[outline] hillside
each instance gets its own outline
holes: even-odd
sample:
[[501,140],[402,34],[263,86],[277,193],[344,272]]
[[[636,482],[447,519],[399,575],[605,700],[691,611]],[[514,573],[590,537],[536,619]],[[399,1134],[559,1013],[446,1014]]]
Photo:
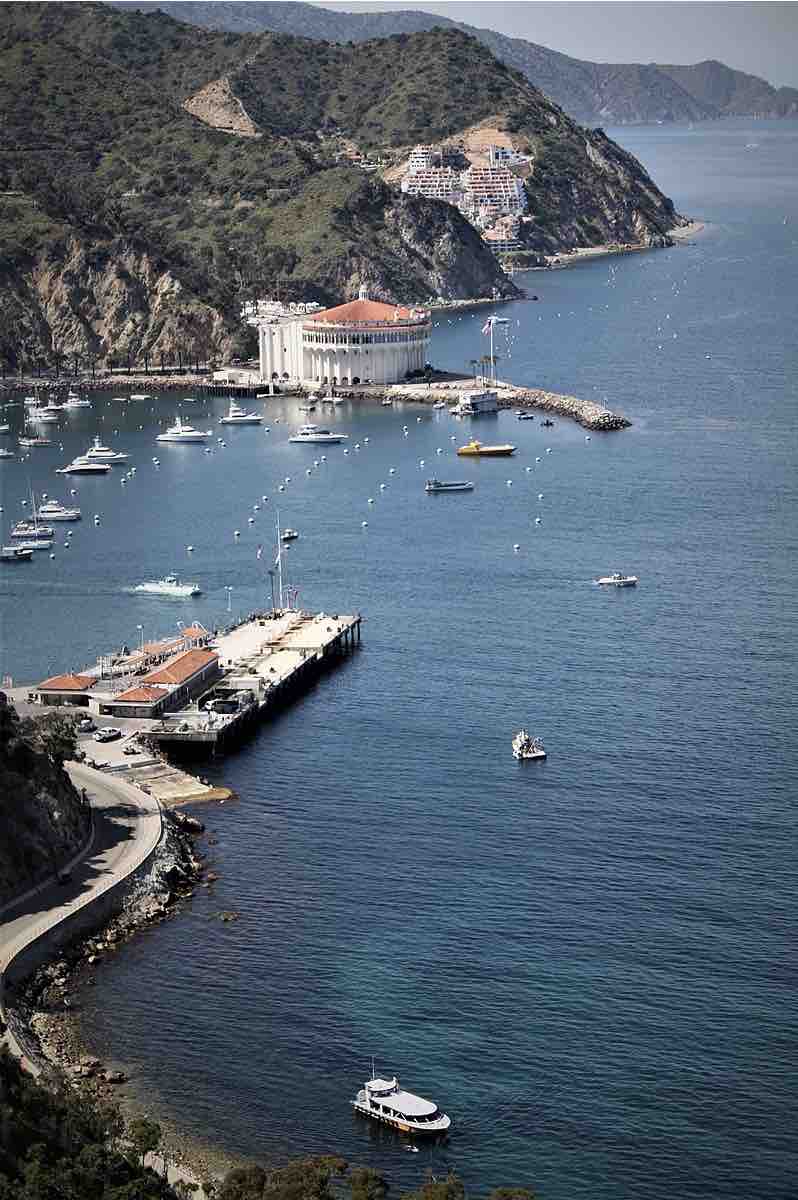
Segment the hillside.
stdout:
[[0,907],[53,874],[73,857],[85,843],[90,830],[90,814],[63,769],[63,757],[71,757],[75,748],[73,727],[69,718],[54,714],[37,721],[21,721],[4,694],[0,693],[0,849]]
[[438,27],[458,28],[480,40],[499,59],[519,71],[574,118],[585,124],[619,124],[640,122],[701,120],[734,115],[785,117],[798,114],[798,91],[793,88],[774,88],[764,80],[713,62],[677,67],[654,64],[597,63],[576,59],[525,39],[515,38],[422,11],[397,9],[384,12],[335,12],[304,3],[272,2],[225,3],[212,0],[150,2],[134,0],[110,0],[118,6],[144,10],[161,9],[177,19],[211,29],[253,33],[268,30],[335,42],[362,41],[403,33],[415,33]]
[[511,284],[474,228],[449,204],[404,194],[356,168],[341,150],[342,139],[362,150],[398,157],[416,141],[437,141],[483,125],[505,131],[533,162],[526,182],[531,218],[524,227],[524,246],[540,253],[611,241],[660,244],[679,218],[639,164],[600,132],[582,130],[516,72],[492,59],[476,41],[457,30],[439,30],[344,46],[279,35],[214,33],[175,21],[163,13],[124,12],[101,4],[29,4],[0,6],[0,104],[5,115],[5,151],[0,160],[0,292],[6,317],[0,325],[0,352],[9,367],[62,353],[123,361],[132,356],[203,358],[248,347],[251,334],[237,319],[242,299],[273,291],[279,278],[283,296],[328,302],[354,294],[362,283],[386,299],[417,300],[514,292]]

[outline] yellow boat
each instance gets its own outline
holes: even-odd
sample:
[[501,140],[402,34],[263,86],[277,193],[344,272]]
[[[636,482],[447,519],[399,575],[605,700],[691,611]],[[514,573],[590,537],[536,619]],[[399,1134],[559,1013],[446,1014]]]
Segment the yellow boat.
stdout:
[[484,445],[475,439],[473,439],[465,445],[457,449],[457,455],[462,456],[510,456],[515,452],[516,446],[508,444],[494,445]]

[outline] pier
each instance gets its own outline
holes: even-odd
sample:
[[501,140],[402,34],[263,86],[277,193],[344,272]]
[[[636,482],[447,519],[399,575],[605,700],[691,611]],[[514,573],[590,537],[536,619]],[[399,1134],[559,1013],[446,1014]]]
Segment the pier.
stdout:
[[221,675],[214,686],[189,705],[152,722],[140,722],[139,734],[150,742],[163,748],[214,754],[226,750],[249,733],[259,722],[275,714],[322,672],[355,649],[360,642],[361,615],[332,615],[290,611],[286,613],[259,615],[218,637],[213,644],[219,656]]

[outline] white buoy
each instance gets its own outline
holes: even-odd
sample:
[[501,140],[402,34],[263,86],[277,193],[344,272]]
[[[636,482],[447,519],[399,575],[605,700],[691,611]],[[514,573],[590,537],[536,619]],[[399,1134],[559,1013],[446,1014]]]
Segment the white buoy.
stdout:
[[321,458],[321,462],[325,462],[327,461],[326,456],[327,455],[322,455]]
[[416,418],[417,422],[418,423],[419,423],[423,420],[422,419],[420,416]]
[[386,484],[382,483],[379,486],[380,490],[383,491],[386,489]]
[[405,425],[402,427],[404,432],[406,432],[408,431],[408,427],[409,426]]
[[77,494],[77,489],[73,489],[70,489],[70,495],[74,495],[73,496]]
[[253,517],[249,517],[248,519],[248,523],[250,524],[254,524],[255,520],[255,518]]
[[540,517],[536,517],[535,519],[535,523],[536,525],[540,525],[541,523],[541,519]]
[[585,437],[585,441],[587,442],[591,441],[591,439],[590,435],[586,435]]
[[266,495],[262,495],[261,499],[262,503],[266,503],[268,501],[268,497]]
[[291,481],[291,477],[285,477],[285,481],[284,479],[285,484],[289,484]]
[[219,444],[223,444],[223,440],[220,436],[219,438],[218,436],[217,441]]
[[256,512],[260,511],[260,506],[259,504],[255,504],[254,506],[253,504],[253,511]]
[[456,441],[456,437],[455,435],[451,435],[449,440],[453,442]]
[[513,545],[513,549],[517,554],[520,550],[520,544],[516,543]]
[[548,454],[552,453],[552,448],[548,447],[546,449],[546,454]]
[[41,498],[45,501],[48,497],[48,493],[46,492],[42,492]]
[[349,450],[348,448],[344,448],[344,452],[343,450],[344,455],[348,455],[349,454]]
[[55,559],[55,554],[51,552],[49,556],[51,560],[54,559]]
[[67,538],[71,538],[73,536],[73,532],[72,530],[68,530],[66,536]]
[[193,552],[194,548],[193,545],[188,545],[186,548],[187,552],[189,553]]
[[318,467],[319,465],[319,460],[314,460],[313,465],[314,467]]
[[23,499],[20,504],[24,507],[26,507],[28,503],[28,501]]
[[364,445],[369,443],[369,437],[367,436],[363,438]]
[[234,532],[234,537],[236,538],[240,538],[241,534],[240,535],[240,531],[236,530]]
[[442,448],[437,448],[436,450],[436,454],[440,456],[443,452]]
[[537,499],[538,497],[538,501],[542,501],[544,497],[544,495],[543,493],[539,493]]
[[529,466],[525,467],[525,473],[530,473],[532,470],[533,469]]
[[391,467],[389,470],[389,474],[393,476],[396,472],[395,468]]
[[506,482],[506,486],[510,487],[513,485],[513,481],[510,479],[509,478]]
[[357,443],[354,445],[354,449],[357,451],[361,450],[359,449],[361,448],[359,443]]
[[312,469],[308,468],[307,470],[306,468],[306,474],[307,476],[311,476],[312,474]]
[[285,488],[283,484],[279,485],[278,490],[280,492],[284,492],[285,490]]
[[270,433],[270,427],[266,426],[263,433],[268,434]]
[[538,456],[538,457],[535,458],[536,463],[540,463],[542,460],[542,458]]
[[361,523],[361,527],[363,528],[367,528],[368,526],[368,522],[366,521],[362,521]]

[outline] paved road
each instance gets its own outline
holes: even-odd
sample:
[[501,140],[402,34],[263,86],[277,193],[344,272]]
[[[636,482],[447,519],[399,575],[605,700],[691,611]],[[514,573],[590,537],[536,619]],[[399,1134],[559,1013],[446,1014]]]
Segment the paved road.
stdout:
[[0,979],[14,957],[37,938],[76,911],[91,903],[134,871],[151,853],[161,837],[161,814],[156,800],[128,784],[80,764],[70,764],[67,771],[76,787],[85,787],[94,814],[94,838],[85,856],[72,868],[70,880],[64,884],[49,884],[22,899],[4,913],[0,931]]

